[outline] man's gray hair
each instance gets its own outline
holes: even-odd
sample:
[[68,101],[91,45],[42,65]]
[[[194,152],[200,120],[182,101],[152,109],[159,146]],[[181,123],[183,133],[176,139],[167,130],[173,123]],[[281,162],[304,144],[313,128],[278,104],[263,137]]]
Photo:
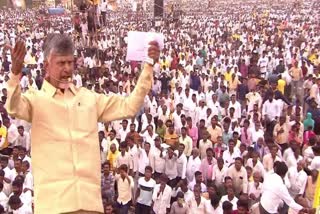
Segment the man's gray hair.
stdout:
[[68,35],[64,34],[55,33],[53,34],[49,34],[45,40],[43,46],[44,55],[44,59],[47,60],[50,56],[52,53],[64,55],[73,55],[74,53],[74,45],[72,40]]

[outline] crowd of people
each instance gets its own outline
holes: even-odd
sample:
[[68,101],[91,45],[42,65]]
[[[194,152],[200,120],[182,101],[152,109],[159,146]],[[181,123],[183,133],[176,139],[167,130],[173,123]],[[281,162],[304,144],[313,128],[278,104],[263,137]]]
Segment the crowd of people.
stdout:
[[10,51],[7,45],[22,39],[26,42],[27,53],[22,77],[20,83],[22,91],[40,90],[45,77],[42,46],[47,35],[55,32],[67,34],[73,38],[75,47],[75,72],[72,80],[76,87],[84,87],[105,95],[127,96],[133,91],[142,68],[141,62],[126,62],[127,36],[130,30],[161,32],[166,40],[159,61],[155,64],[152,89],[146,98],[140,112],[133,118],[97,124],[101,154],[101,192],[106,213],[204,214],[240,213],[314,213],[313,205],[320,163],[320,4],[316,1],[245,1],[241,2],[219,1],[202,4],[189,0],[182,2],[183,15],[162,19],[154,22],[150,11],[132,11],[129,4],[119,5],[118,11],[110,11],[103,1],[99,7],[90,6],[58,16],[50,16],[42,10],[0,10],[0,110],[1,162],[0,179],[0,213],[30,214],[33,209],[33,191],[32,158],[31,125],[25,121],[9,117],[4,106],[7,95],[7,83],[11,69]]

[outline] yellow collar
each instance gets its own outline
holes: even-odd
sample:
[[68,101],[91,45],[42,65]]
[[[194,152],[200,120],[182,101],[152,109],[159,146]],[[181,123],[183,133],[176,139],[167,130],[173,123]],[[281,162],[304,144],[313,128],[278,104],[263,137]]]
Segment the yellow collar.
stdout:
[[[57,92],[57,88],[56,88],[52,85],[46,80],[44,80],[43,83],[41,90],[48,94],[49,96],[53,97],[56,93]],[[67,90],[69,90],[75,95],[76,95],[77,91],[74,85],[74,84],[71,83],[70,88]]]

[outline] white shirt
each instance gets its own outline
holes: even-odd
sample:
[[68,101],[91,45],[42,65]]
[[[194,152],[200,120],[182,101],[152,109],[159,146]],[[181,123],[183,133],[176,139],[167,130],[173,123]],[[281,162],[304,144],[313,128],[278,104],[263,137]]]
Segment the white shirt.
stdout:
[[247,161],[246,166],[250,166],[252,169],[252,173],[257,172],[259,172],[262,177],[264,177],[265,171],[264,167],[260,160],[257,160],[257,162],[255,166],[253,166],[253,162],[252,158],[249,158]]
[[262,187],[262,194],[261,198],[260,203],[265,210],[270,213],[277,213],[279,205],[283,203],[283,201],[291,208],[292,208],[297,211],[302,209],[303,207],[296,203],[290,195],[286,186],[283,181],[283,180],[280,176],[275,173],[272,173],[266,177]]
[[23,186],[26,188],[33,190],[34,185],[33,180],[33,176],[31,172],[27,172],[27,175],[26,173],[25,178]]
[[263,116],[267,115],[267,119],[268,117],[271,121],[275,120],[276,117],[279,117],[281,112],[280,111],[278,103],[273,99],[271,103],[269,100],[265,101],[265,102],[262,107],[262,114]]
[[298,173],[297,167],[290,167],[288,171],[285,178],[285,182],[288,188],[290,194],[294,199],[297,195],[301,194],[302,195],[304,193],[307,182],[308,177],[305,171],[304,170],[300,170]]
[[157,184],[154,189],[152,199],[154,203],[153,206],[153,211],[158,214],[166,214],[167,208],[170,208],[170,202],[171,198],[172,190],[170,186],[166,185],[163,192],[161,192],[158,196],[158,192],[159,194],[161,184]]
[[262,185],[261,181],[258,185],[258,188],[255,184],[255,182],[249,182],[248,187],[248,195],[251,196],[249,195],[254,194],[257,199],[260,197],[262,190]]
[[189,182],[193,181],[194,179],[194,174],[195,172],[200,170],[201,162],[201,161],[198,155],[195,159],[193,156],[190,156],[187,163],[186,171],[186,175]]
[[240,157],[241,157],[240,151],[239,149],[235,147],[233,152],[231,155],[229,150],[224,151],[223,154],[223,159],[226,167],[228,167],[232,164],[234,163],[235,159],[235,158]]
[[22,206],[18,209],[17,210],[13,210],[13,214],[32,214],[33,212],[32,213],[32,208],[26,204],[24,202],[23,206]]
[[228,110],[230,110],[231,107],[233,107],[235,111],[234,112],[234,117],[238,119],[242,118],[241,117],[241,107],[240,103],[236,101],[235,103],[232,103],[232,101],[229,102],[229,106]]
[[195,199],[191,200],[189,203],[189,210],[192,210],[192,214],[203,214],[208,213],[207,210],[208,208],[207,204],[207,200],[205,198],[201,197],[201,200],[199,206],[197,203]]
[[231,202],[233,206],[233,210],[237,210],[237,204],[238,198],[234,196],[234,198],[230,201],[228,197],[228,195],[224,195],[223,197],[222,195],[220,202],[222,207],[223,202],[227,201]]
[[225,166],[223,166],[221,170],[219,168],[217,164],[213,166],[212,180],[214,180],[217,187],[222,185],[224,183],[224,179],[226,175],[228,168]]
[[183,152],[181,156],[177,158],[177,169],[178,177],[181,177],[181,179],[185,179],[186,177],[186,171],[187,163],[187,159],[184,153]]
[[311,169],[309,170],[315,170],[313,169],[318,170],[320,169],[320,156],[315,156],[312,161],[309,168]]
[[0,205],[2,205],[4,209],[5,213],[8,209],[8,201],[9,199],[7,195],[2,191],[1,193],[0,191]]
[[75,74],[77,75],[74,75],[73,79],[76,81],[76,85],[74,85],[78,88],[82,87],[82,79],[80,74]]
[[168,153],[165,158],[165,173],[168,177],[171,180],[176,178],[178,174],[177,173],[177,157],[173,155],[173,156],[170,160]]
[[155,172],[160,173],[164,173],[165,167],[165,160],[164,158],[166,155],[165,151],[162,152],[162,157],[160,157],[161,153],[161,150],[157,149],[159,148],[154,147],[152,151],[153,154],[150,161],[150,164],[154,171]]
[[14,143],[17,139],[19,135],[18,130],[15,124],[11,124],[7,131],[8,132],[7,137],[7,139],[9,143],[13,143],[14,145]]
[[142,173],[143,175],[145,172],[145,167],[149,165],[150,165],[150,159],[152,159],[151,154],[152,151],[150,150],[148,155],[145,150],[140,148],[138,148],[139,157],[138,160],[138,172]]

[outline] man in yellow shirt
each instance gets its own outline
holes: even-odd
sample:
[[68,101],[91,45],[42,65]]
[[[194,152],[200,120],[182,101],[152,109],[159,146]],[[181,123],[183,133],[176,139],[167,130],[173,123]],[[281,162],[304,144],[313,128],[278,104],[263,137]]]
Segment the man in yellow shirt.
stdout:
[[281,78],[281,74],[279,77],[280,77],[277,82],[277,88],[284,96],[285,85],[286,87],[286,81],[285,80]]
[[101,174],[100,153],[97,122],[104,122],[134,117],[140,109],[146,95],[150,91],[153,77],[153,62],[159,59],[160,51],[157,42],[149,42],[148,56],[142,72],[135,88],[128,97],[116,96],[107,96],[82,88],[76,88],[72,83],[72,77],[74,69],[74,46],[71,38],[64,34],[50,34],[44,44],[44,68],[46,72],[46,77],[40,91],[30,89],[25,93],[21,94],[20,81],[21,73],[26,52],[25,43],[21,41],[16,42],[15,48],[11,48],[12,70],[8,84],[8,94],[6,108],[9,115],[32,123],[32,133],[31,137],[32,147],[32,165],[34,176],[34,194],[35,214],[82,213],[103,213],[103,208],[101,194]]
[[3,125],[1,119],[0,121],[0,148],[1,148],[0,150],[3,151],[3,149],[7,148],[8,147],[7,136],[7,128]]

